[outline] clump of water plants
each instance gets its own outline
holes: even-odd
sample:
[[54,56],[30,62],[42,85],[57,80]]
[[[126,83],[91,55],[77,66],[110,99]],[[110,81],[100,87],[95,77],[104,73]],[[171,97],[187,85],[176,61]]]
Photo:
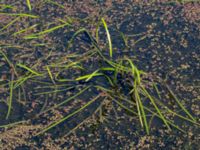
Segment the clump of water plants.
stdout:
[[[104,77],[109,86],[105,87],[94,83],[93,85],[88,86],[78,93],[72,97],[47,110],[53,109],[65,104],[65,105],[74,98],[87,90],[91,87],[95,88],[101,92],[84,105],[75,111],[69,114],[60,120],[54,122],[49,125],[37,134],[37,136],[49,130],[84,110],[90,105],[101,99],[101,105],[97,107],[96,111],[102,111],[101,107],[103,107],[104,101],[108,100],[112,103],[116,103],[117,105],[125,110],[131,114],[138,117],[138,121],[147,134],[150,134],[151,126],[151,122],[154,117],[161,119],[162,121],[169,130],[175,128],[183,132],[185,132],[182,128],[175,124],[174,121],[166,117],[166,114],[170,114],[174,116],[178,117],[195,125],[199,126],[195,119],[190,113],[181,103],[172,91],[168,85],[161,83],[165,81],[160,81],[154,77],[149,77],[148,73],[138,69],[134,64],[132,60],[126,57],[116,60],[112,59],[114,51],[113,53],[111,38],[107,25],[104,19],[102,18],[102,23],[106,32],[109,48],[109,58],[106,58],[103,54],[101,49],[96,41],[87,30],[83,28],[77,31],[74,35],[70,42],[71,45],[74,38],[76,38],[79,34],[84,33],[90,38],[94,47],[94,52],[96,52],[101,59],[105,65],[95,70],[89,74],[83,75],[78,77],[73,80],[76,81],[83,81],[87,83],[91,80],[95,80],[99,77]],[[184,116],[180,114],[169,107],[163,102],[162,97],[158,88],[157,85],[162,85],[166,87],[166,91],[170,94],[175,102],[185,114]],[[47,69],[50,79],[54,82],[53,76],[50,70],[47,65]],[[76,66],[79,62],[81,65],[81,60],[78,62],[74,62],[70,63],[69,68]],[[102,118],[102,112],[100,114],[100,118]],[[103,95],[99,94],[103,92]],[[124,86],[126,90],[123,89]]]

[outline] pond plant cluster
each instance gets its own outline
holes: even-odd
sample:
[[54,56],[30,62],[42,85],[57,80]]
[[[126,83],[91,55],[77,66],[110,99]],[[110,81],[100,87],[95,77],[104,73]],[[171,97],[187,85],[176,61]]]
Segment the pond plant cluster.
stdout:
[[[177,142],[180,148],[183,141],[187,143],[182,145],[185,149],[198,147],[198,138],[194,132],[198,131],[200,126],[199,117],[199,85],[199,47],[196,43],[200,42],[198,21],[194,23],[189,23],[176,14],[173,20],[170,16],[182,11],[186,3],[197,3],[184,1],[174,2],[143,2],[131,1],[113,2],[109,1],[101,2],[89,1],[83,2],[40,0],[12,1],[0,2],[0,114],[0,149],[28,149],[32,148],[55,149],[116,149],[114,142],[119,143],[120,149],[141,149],[157,147],[172,148],[166,145],[173,141],[176,136],[184,135],[184,141],[179,140],[172,144],[176,147]],[[183,92],[177,84],[182,82],[192,84],[192,87]],[[191,59],[193,64],[180,64],[180,71],[176,68],[180,62],[177,60]],[[111,136],[113,144],[104,144]],[[166,13],[166,9],[172,9],[174,14]],[[193,66],[190,73],[194,80],[188,75],[188,69]],[[187,53],[188,47],[192,49],[191,54]],[[169,68],[171,75],[166,72]],[[194,143],[190,141],[192,136]],[[191,29],[187,27],[191,24]],[[120,131],[115,131],[118,127]],[[147,12],[143,12],[146,8]]]

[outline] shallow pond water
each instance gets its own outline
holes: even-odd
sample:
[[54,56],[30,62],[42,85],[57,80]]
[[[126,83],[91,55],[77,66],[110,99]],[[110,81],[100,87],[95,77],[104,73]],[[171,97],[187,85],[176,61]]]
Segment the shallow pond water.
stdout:
[[[0,126],[2,126],[0,134],[0,149],[19,149],[156,149],[198,149],[199,131],[199,108],[200,56],[200,17],[193,12],[196,18],[191,21],[187,16],[190,11],[186,11],[188,4],[173,3],[141,2],[135,0],[109,1],[64,1],[60,0],[55,2],[37,0],[31,1],[32,11],[28,10],[26,2],[15,2],[8,0],[0,3],[0,30],[0,101]],[[143,84],[150,94],[164,104],[172,110],[187,118],[189,117],[177,104],[171,90],[191,115],[198,120],[196,125],[164,111],[164,106],[160,107],[165,117],[182,129],[185,133],[174,127],[169,131],[156,113],[147,112],[147,119],[150,126],[150,135],[146,134],[145,129],[141,128],[139,117],[133,113],[137,111],[134,99],[130,93],[134,80],[130,72],[121,72],[117,74],[109,70],[99,71],[99,68],[113,68],[106,59],[110,60],[119,64],[122,58],[129,58],[139,69],[149,73],[141,77]],[[109,47],[105,27],[99,26],[102,16],[106,21],[112,41],[113,57],[109,57]],[[39,136],[34,136],[56,122],[75,112],[92,100],[96,100],[79,112],[66,119]],[[157,111],[143,91],[140,93],[144,106],[155,112]],[[13,24],[7,25],[21,13],[34,15],[40,17],[20,17]],[[8,114],[12,82],[14,80],[14,88],[12,92],[12,105],[9,117],[5,119]],[[76,80],[81,76],[93,73],[97,70],[100,75],[87,77],[86,80]],[[51,32],[46,30],[67,22],[70,23]],[[32,29],[13,35],[17,32],[35,25]],[[16,125],[4,126],[4,125],[17,122],[24,121]],[[77,35],[77,31],[83,28],[87,30]],[[10,5],[11,8],[3,9],[5,4]],[[195,8],[199,3],[190,3]],[[125,104],[122,108],[116,101]],[[131,103],[126,103],[125,99],[130,99]],[[105,90],[111,90],[110,95]],[[98,38],[96,31],[99,27]],[[14,17],[7,14],[15,14]],[[126,67],[128,63],[123,63]],[[33,37],[37,35],[42,37]],[[125,107],[130,109],[122,109]]]

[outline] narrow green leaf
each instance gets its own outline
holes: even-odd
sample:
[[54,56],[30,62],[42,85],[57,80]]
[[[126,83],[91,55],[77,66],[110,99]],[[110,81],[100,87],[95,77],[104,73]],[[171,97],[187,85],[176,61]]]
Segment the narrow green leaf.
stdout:
[[31,12],[32,8],[31,5],[30,0],[26,0],[27,4],[28,7]]
[[93,72],[94,73],[89,74],[76,78],[76,81],[83,80],[85,79],[86,82],[90,80],[92,78],[96,76],[100,76],[104,74],[102,73],[98,73],[99,69]]
[[166,85],[167,88],[170,93],[173,97],[173,98],[182,110],[195,122],[196,122],[196,120],[189,112],[181,103],[174,93],[172,91],[168,85]]
[[109,31],[106,23],[104,19],[102,17],[102,22],[106,31],[108,41],[109,45],[109,50],[110,56],[112,59],[113,54],[112,45],[112,43]]
[[141,87],[143,91],[149,99],[158,113],[160,116],[160,117],[163,121],[169,130],[170,129],[171,129],[167,122],[167,121],[161,112],[161,111],[157,106],[153,98],[152,97],[142,85]]
[[39,18],[39,16],[31,15],[32,14],[18,13],[4,13],[0,12],[0,15],[15,16],[24,17],[37,18]]
[[[11,109],[12,109],[12,100],[13,100],[13,84],[14,82],[13,82],[13,76],[10,82],[9,87],[10,89],[9,101],[8,101],[8,111],[7,111],[6,119],[8,119],[10,115],[11,112]],[[14,76],[14,75],[13,75]]]
[[48,72],[48,74],[52,82],[55,84],[55,82],[52,74],[49,67],[50,66],[46,66],[46,68]]
[[20,17],[18,17],[16,18],[2,28],[1,27],[0,32],[6,29],[20,19]]
[[36,75],[41,76],[42,74],[37,72],[26,66],[22,64],[18,63],[17,66],[18,66],[26,70],[27,70],[32,73]]
[[75,111],[71,113],[65,117],[49,125],[49,126],[38,133],[35,135],[37,136],[44,133],[45,132],[58,125],[68,119],[80,112],[90,105],[97,100],[100,96],[101,95],[97,95],[97,96],[83,106]]
[[37,24],[34,25],[29,27],[21,30],[14,33],[13,36],[15,36],[22,33],[32,29],[36,27],[37,26],[39,25]]

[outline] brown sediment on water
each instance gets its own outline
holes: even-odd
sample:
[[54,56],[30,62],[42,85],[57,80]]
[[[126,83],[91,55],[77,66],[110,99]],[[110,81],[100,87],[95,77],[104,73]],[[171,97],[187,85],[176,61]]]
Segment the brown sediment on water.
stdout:
[[30,138],[34,136],[34,132],[35,132],[43,126],[39,125],[17,125],[17,126],[10,128],[12,129],[7,129],[2,133],[0,133],[0,138],[1,142],[0,147],[2,150],[11,149],[15,149],[17,147],[23,146],[23,145],[35,147],[35,143],[33,142],[27,142]]
[[184,15],[188,20],[190,22],[199,23],[200,21],[200,8],[199,10],[200,6],[200,2],[193,2],[195,3],[189,2],[191,3],[187,3],[183,5],[184,11]]
[[4,23],[8,21],[9,20],[11,20],[11,18],[7,16],[3,15],[0,14],[0,23]]

